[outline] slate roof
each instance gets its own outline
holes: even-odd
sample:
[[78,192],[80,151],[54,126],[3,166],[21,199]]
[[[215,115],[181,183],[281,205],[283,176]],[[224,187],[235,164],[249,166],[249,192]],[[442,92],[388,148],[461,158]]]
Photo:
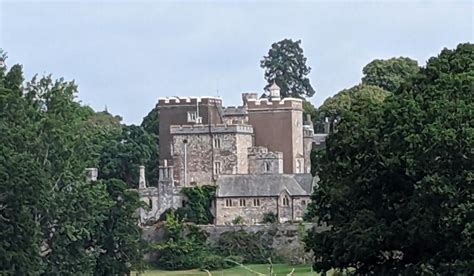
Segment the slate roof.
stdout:
[[279,196],[281,192],[286,190],[292,196],[309,196],[312,189],[312,176],[309,174],[260,174],[256,175],[220,175],[217,182],[218,187],[216,193],[216,197],[239,197],[262,196]]

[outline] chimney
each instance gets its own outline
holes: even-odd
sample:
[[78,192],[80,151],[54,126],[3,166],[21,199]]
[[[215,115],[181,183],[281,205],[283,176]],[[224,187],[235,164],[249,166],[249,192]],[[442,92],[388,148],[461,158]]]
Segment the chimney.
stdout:
[[139,189],[144,189],[146,188],[145,171],[145,166],[139,166]]
[[329,118],[327,117],[325,117],[324,128],[324,133],[329,134],[330,132],[330,127]]
[[89,182],[93,182],[97,181],[98,175],[98,169],[96,168],[87,168],[85,169],[86,177],[86,181]]
[[311,116],[310,114],[306,114],[306,121],[303,123],[306,125],[310,125],[311,127],[312,123]]

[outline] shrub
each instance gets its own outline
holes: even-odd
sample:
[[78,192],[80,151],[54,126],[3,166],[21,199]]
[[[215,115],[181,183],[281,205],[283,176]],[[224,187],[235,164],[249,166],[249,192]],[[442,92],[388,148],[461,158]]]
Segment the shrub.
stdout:
[[277,215],[275,213],[271,212],[266,212],[268,213],[264,213],[262,222],[265,223],[276,223],[277,221]]
[[273,241],[271,236],[265,235],[261,232],[253,233],[249,233],[243,230],[236,231],[230,231],[222,233],[219,237],[216,243],[216,251],[225,256],[242,256],[242,262],[249,263],[266,263],[269,257],[274,258],[271,245]]

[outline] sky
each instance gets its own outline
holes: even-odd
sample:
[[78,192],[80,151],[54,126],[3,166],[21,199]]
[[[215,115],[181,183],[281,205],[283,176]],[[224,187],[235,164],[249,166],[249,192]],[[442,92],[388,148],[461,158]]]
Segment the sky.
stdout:
[[109,112],[123,117],[125,123],[140,124],[143,118],[155,105],[160,97],[173,96],[221,96],[225,105],[240,105],[242,92],[263,92],[265,82],[260,64],[262,57],[267,54],[271,44],[286,38],[301,40],[307,63],[312,69],[309,77],[316,93],[310,100],[317,107],[327,98],[341,90],[360,83],[363,67],[372,60],[403,56],[411,57],[424,65],[429,57],[435,56],[444,48],[454,48],[460,43],[474,41],[474,1],[257,1],[20,1],[0,0],[0,47],[8,53],[7,65],[22,63],[27,80],[35,74],[52,74],[55,78],[63,77],[68,80],[75,80],[79,87],[78,100],[101,112],[106,106]]

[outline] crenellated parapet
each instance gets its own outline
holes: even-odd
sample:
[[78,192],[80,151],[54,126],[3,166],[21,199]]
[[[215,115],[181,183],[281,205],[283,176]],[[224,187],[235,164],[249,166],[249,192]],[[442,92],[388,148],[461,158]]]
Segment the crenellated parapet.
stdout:
[[204,96],[202,97],[167,97],[159,98],[158,105],[158,107],[162,106],[179,105],[195,105],[199,103],[200,104],[204,105],[208,104],[217,105],[222,105],[222,100],[220,97]]
[[267,99],[249,99],[247,103],[248,109],[250,111],[251,110],[266,109],[288,109],[303,110],[303,101],[302,99],[294,98],[272,99],[271,99],[265,98]]
[[195,134],[206,134],[211,132],[214,133],[236,133],[253,134],[253,127],[250,125],[234,125],[218,124],[213,125],[174,125],[170,126],[170,132],[172,135]]
[[223,107],[222,110],[223,116],[242,116],[247,115],[247,108],[243,106],[226,106],[228,107]]

